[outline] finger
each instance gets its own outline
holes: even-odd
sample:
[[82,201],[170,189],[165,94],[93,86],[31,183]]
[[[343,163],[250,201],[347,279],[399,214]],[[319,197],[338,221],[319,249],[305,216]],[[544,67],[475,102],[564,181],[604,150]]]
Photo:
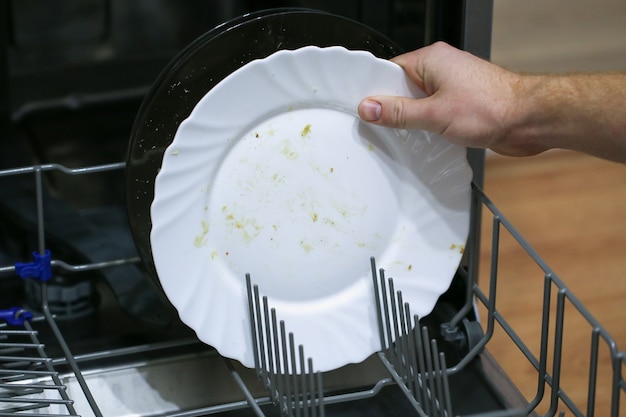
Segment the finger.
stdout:
[[410,52],[399,55],[390,60],[402,67],[405,72],[414,83],[429,95],[433,95],[437,88],[434,82],[435,78],[432,72],[433,66],[444,57],[448,56],[448,60],[451,54],[457,54],[460,52],[448,44],[440,41],[428,46],[423,47]]
[[411,59],[412,55],[413,55],[418,52],[417,51],[416,49],[415,51],[404,53],[396,56],[390,59],[390,61],[395,63],[399,65],[404,68],[406,68],[406,62]]
[[391,59],[391,61],[400,66],[408,76],[422,91],[426,91],[423,70],[424,51],[420,50],[416,50],[411,52],[399,55]]
[[404,97],[380,96],[376,96],[367,98],[361,102],[358,108],[359,115],[362,119],[371,123],[383,126],[405,129],[420,129],[440,133],[444,132],[449,123],[444,114],[439,111],[434,97],[429,97],[421,99],[416,99]]

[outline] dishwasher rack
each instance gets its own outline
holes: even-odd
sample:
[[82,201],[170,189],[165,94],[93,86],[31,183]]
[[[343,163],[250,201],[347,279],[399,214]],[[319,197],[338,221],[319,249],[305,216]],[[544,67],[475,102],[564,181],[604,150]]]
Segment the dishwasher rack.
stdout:
[[[458,362],[447,366],[445,353],[438,351],[438,344],[410,313],[410,308],[402,303],[402,294],[393,290],[393,280],[385,278],[383,270],[378,271],[372,259],[372,274],[383,349],[377,355],[390,374],[371,388],[356,392],[329,394],[325,392],[321,374],[315,371],[309,360],[309,371],[305,371],[304,347],[293,347],[293,339],[276,320],[276,316],[248,276],[248,291],[253,338],[258,358],[256,372],[265,385],[267,396],[254,396],[229,360],[225,364],[247,400],[181,412],[179,416],[209,415],[231,410],[250,409],[260,416],[267,414],[266,406],[274,404],[279,414],[300,417],[324,417],[326,405],[376,395],[384,386],[398,386],[413,407],[416,415],[428,417],[455,415],[448,380],[477,361],[489,359],[490,342],[496,332],[502,332],[536,375],[536,388],[530,396],[522,394],[508,379],[506,374],[495,372],[505,408],[472,415],[484,417],[542,415],[594,416],[597,403],[606,403],[611,417],[620,417],[620,405],[626,395],[626,353],[619,350],[613,338],[521,236],[478,186],[472,185],[472,221],[470,225],[470,242],[480,240],[483,212],[491,219],[492,227],[489,276],[485,282],[478,283],[479,249],[469,244],[465,254],[467,258],[465,303],[450,321],[441,325],[441,337],[446,341],[463,347],[465,353]],[[41,279],[41,315],[17,307],[0,305],[0,416],[33,415],[78,415],[57,368],[74,375],[94,416],[103,415],[83,376],[82,362],[102,356],[111,357],[167,348],[168,344],[153,344],[115,350],[79,357],[72,354],[48,306],[46,281],[54,269],[68,274],[141,262],[138,258],[118,259],[88,264],[70,264],[53,257],[45,248],[44,205],[42,196],[44,172],[53,171],[68,175],[88,175],[124,169],[124,163],[72,168],[57,164],[37,165],[0,170],[0,177],[34,176],[39,248],[33,253],[33,262],[0,266],[0,281],[21,275],[24,279]],[[503,232],[508,233],[543,273],[543,307],[540,328],[540,349],[535,352],[501,313],[497,301],[499,242]],[[586,407],[576,403],[562,384],[561,378],[569,365],[563,361],[565,319],[575,315],[590,328],[587,344],[589,351],[586,387]],[[47,326],[52,332],[62,352],[60,357],[49,357],[34,328],[34,324]],[[301,371],[292,379],[278,368],[266,367],[265,353],[270,357],[281,349],[291,355],[292,364],[285,362],[283,369],[296,369],[299,362]],[[604,367],[608,368],[609,398],[600,398],[598,393]],[[467,314],[479,310],[484,311],[483,323],[466,321]]]

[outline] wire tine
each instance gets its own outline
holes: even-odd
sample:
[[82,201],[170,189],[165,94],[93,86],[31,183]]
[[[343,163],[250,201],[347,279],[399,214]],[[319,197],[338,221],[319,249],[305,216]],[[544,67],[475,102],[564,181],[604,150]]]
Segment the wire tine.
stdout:
[[291,375],[293,387],[293,398],[292,400],[293,408],[295,408],[295,417],[301,417],[301,408],[299,403],[301,396],[299,389],[298,378],[299,373],[297,367],[295,344],[294,337],[293,333],[289,333],[289,348],[291,363]]
[[423,343],[424,355],[426,363],[426,373],[427,377],[426,379],[428,383],[427,387],[428,391],[429,401],[426,402],[430,404],[430,412],[432,413],[436,412],[437,407],[436,404],[436,400],[434,396],[435,388],[434,376],[433,361],[429,343],[428,344],[429,337],[428,332],[425,326],[422,329],[422,339]]
[[318,397],[319,401],[318,403],[319,417],[325,417],[324,398],[322,379],[322,375],[320,371],[316,372],[316,377],[318,389]]
[[59,387],[50,384],[32,383],[16,384],[11,382],[7,383],[0,382],[0,398],[4,398],[7,391],[11,391],[12,394],[17,393],[42,392],[44,390],[53,390],[59,388]]
[[392,350],[394,354],[394,367],[398,368],[402,366],[401,363],[401,354],[399,350],[400,343],[399,338],[400,340],[397,306],[395,295],[395,290],[392,277],[388,279],[389,289],[389,296],[392,316],[393,330],[395,338],[395,343],[390,343]]
[[[407,324],[407,317],[405,314],[406,309],[409,305],[404,303],[401,291],[397,291],[398,305],[398,311],[400,319],[400,337],[397,343],[399,345],[401,354],[401,361],[404,371],[405,385],[410,388],[411,382],[411,373],[409,351],[408,342],[407,338],[408,334],[409,324]],[[408,321],[410,321],[410,314],[408,317]]]
[[398,312],[400,319],[400,338],[397,343],[400,344],[401,360],[404,376],[404,382],[407,388],[411,389],[412,383],[411,373],[410,354],[408,343],[408,328],[407,319],[405,314],[406,306],[402,299],[401,291],[398,291]]
[[282,350],[283,364],[283,375],[279,377],[283,380],[284,386],[284,393],[283,391],[285,402],[286,412],[291,415],[292,406],[291,399],[291,383],[289,367],[289,357],[287,349],[287,339],[284,320],[280,320],[280,334]]
[[406,339],[407,341],[407,350],[408,348],[407,356],[410,373],[408,381],[410,381],[410,389],[413,395],[420,404],[421,402],[418,398],[419,383],[418,376],[419,375],[417,361],[417,353],[412,333],[414,328],[418,327],[418,320],[416,315],[415,318],[415,322],[411,323],[411,316],[410,307],[407,302],[405,305],[405,315],[408,323]]
[[264,317],[261,313],[261,305],[259,291],[257,284],[253,287],[254,295],[254,301],[256,314],[257,328],[257,340],[259,344],[258,348],[259,354],[259,361],[257,371],[257,375],[265,381],[267,380],[267,367],[265,342],[264,331],[264,321],[263,317]]
[[259,333],[257,329],[257,323],[255,315],[255,305],[254,301],[250,274],[246,273],[245,277],[246,281],[246,286],[248,303],[250,324],[251,338],[253,347],[253,351],[255,368],[258,376],[260,372],[259,353]]
[[30,363],[38,365],[36,366],[41,366],[45,363],[51,363],[52,359],[44,357],[31,356],[27,357],[23,356],[11,356],[5,355],[7,356],[0,356],[0,360],[14,367],[20,367],[20,365],[26,365]]
[[381,303],[381,292],[379,287],[377,270],[376,268],[375,257],[370,258],[372,277],[374,289],[374,295],[376,306],[378,325],[379,334],[381,346],[381,350],[385,350],[386,348],[384,327],[383,326],[383,315]]
[[436,390],[433,394],[434,399],[437,406],[436,409],[436,416],[446,416],[443,410],[442,401],[443,396],[444,398],[443,387],[443,373],[440,365],[440,361],[437,343],[433,338],[431,341],[431,350],[433,359],[434,367],[434,374]]
[[392,335],[391,337],[391,326],[389,310],[389,303],[387,291],[386,286],[384,269],[380,269],[379,272],[380,286],[381,290],[380,294],[382,295],[384,319],[385,325],[386,341],[382,347],[383,351],[388,351],[391,346]]
[[[265,295],[263,298],[263,304],[265,327],[267,350],[267,363],[266,372],[267,380],[263,382],[267,388],[272,391],[275,385],[274,376],[275,375],[274,368],[274,347],[272,343],[271,330],[269,308],[268,304],[268,300]],[[273,391],[272,394],[273,397]]]
[[416,347],[417,353],[418,368],[419,372],[417,375],[420,394],[420,399],[418,400],[422,405],[426,414],[429,414],[430,410],[429,405],[427,391],[427,374],[423,344],[421,331],[420,331],[418,318],[416,314],[414,318],[416,325],[413,333],[414,335],[414,342]]
[[[10,405],[25,404],[38,404],[42,408],[47,407],[51,404],[57,404],[64,405],[73,403],[73,401],[69,399],[65,400],[61,398],[57,399],[51,398],[32,398],[34,397],[26,398],[21,398],[17,396],[13,397],[8,397],[10,398],[3,397],[0,402],[1,403],[9,403]],[[37,391],[38,394],[42,391]],[[21,395],[27,395],[26,393]],[[33,392],[28,393],[32,394]],[[1,411],[5,410],[0,410]]]
[[[11,417],[18,416],[27,415],[31,417],[67,417],[69,414],[50,414],[34,413],[31,411],[37,410],[41,410],[45,408],[50,405],[34,404],[29,405],[17,406],[1,410],[0,416],[4,417],[8,416]],[[17,414],[23,412],[28,412],[30,413]]]
[[273,387],[275,390],[275,399],[277,400],[280,411],[284,409],[282,378],[281,377],[281,362],[280,357],[281,355],[280,350],[278,325],[277,320],[275,307],[270,310],[271,317],[273,341],[275,362],[274,361],[275,369],[274,380],[275,384]]
[[40,343],[37,344],[33,343],[16,343],[4,342],[0,344],[2,354],[7,354],[13,352],[20,351],[23,349],[31,349],[35,348],[36,349],[45,347],[45,345]]
[[304,354],[303,345],[299,345],[299,353],[300,371],[300,375],[302,391],[302,405],[303,417],[309,417],[309,408],[308,403],[309,399],[309,395],[312,391],[310,387],[308,387],[307,375],[305,363],[305,358]]
[[452,409],[452,402],[449,384],[447,370],[447,366],[445,357],[445,353],[440,353],[440,368],[444,373],[442,379],[443,383],[443,387],[444,397],[443,399],[445,408],[445,412],[448,417],[453,416]]
[[[7,340],[9,335],[10,336],[24,336],[37,335],[39,331],[35,330],[30,330],[21,329],[17,330],[11,329],[5,329],[4,326],[0,326],[0,340]],[[32,320],[35,321],[35,318]]]
[[316,398],[317,396],[315,388],[316,388],[315,380],[314,376],[312,359],[308,357],[308,373],[310,389],[310,394],[311,400],[309,405],[311,412],[311,417],[317,417],[316,402]]

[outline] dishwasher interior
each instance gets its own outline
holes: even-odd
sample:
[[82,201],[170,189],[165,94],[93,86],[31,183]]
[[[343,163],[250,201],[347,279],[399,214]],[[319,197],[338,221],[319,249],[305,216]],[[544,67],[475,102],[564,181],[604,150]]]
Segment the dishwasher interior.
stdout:
[[[271,363],[250,370],[199,341],[183,323],[150,275],[135,244],[127,213],[127,150],[130,132],[141,103],[160,73],[186,46],[214,27],[249,13],[278,13],[314,8],[360,21],[390,38],[404,51],[441,39],[487,58],[489,54],[492,1],[482,0],[448,1],[187,1],[55,0],[47,2],[2,0],[0,32],[5,41],[0,90],[0,318],[0,416],[33,415],[155,416],[255,415],[262,416],[386,415],[453,416],[602,415],[620,416],[620,405],[626,399],[625,357],[611,337],[481,190],[484,153],[470,150],[468,157],[474,171],[470,233],[461,264],[447,292],[441,296],[431,315],[415,317],[372,258],[370,262],[382,349],[363,362],[320,374],[306,356],[306,346],[296,347],[252,281],[248,280],[248,300],[254,325],[250,328],[258,357],[271,357],[278,351],[289,352],[291,363]],[[497,307],[499,241],[506,234],[538,268],[539,297],[543,299],[539,346],[528,345]],[[495,334],[504,335],[537,381],[530,391],[516,386],[488,351]],[[564,362],[563,353],[568,347],[567,328],[573,325],[590,329],[580,349],[581,365]],[[573,399],[563,377],[571,366],[585,366],[585,401]],[[478,269],[483,253],[489,253],[489,268]],[[281,372],[301,363],[296,374]]]

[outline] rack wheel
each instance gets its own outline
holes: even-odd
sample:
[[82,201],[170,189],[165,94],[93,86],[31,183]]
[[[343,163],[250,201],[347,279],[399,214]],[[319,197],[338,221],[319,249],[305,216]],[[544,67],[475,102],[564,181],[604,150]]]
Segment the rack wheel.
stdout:
[[450,326],[450,323],[445,323],[441,325],[441,334],[445,340],[455,346],[459,353],[465,355],[481,342],[484,335],[482,327],[477,321],[472,321],[464,317],[460,326]]
[[484,333],[483,329],[481,325],[478,321],[471,321],[467,319],[463,319],[463,329],[465,333],[465,337],[466,341],[465,346],[465,353],[469,352],[477,346],[484,337]]

